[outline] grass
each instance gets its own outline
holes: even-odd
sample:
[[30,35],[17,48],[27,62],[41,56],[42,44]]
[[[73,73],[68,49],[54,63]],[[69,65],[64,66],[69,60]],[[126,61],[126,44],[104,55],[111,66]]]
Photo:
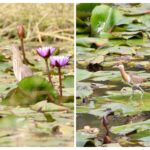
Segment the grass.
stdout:
[[33,41],[38,42],[41,44],[44,42],[52,42],[57,40],[66,41],[71,41],[73,44],[74,20],[74,8],[73,4],[59,4],[61,3],[55,4],[33,4],[35,3],[27,4],[19,3],[17,4],[0,4],[0,41],[7,40],[17,40],[16,26],[19,24],[23,24],[26,30],[26,37],[25,41]]

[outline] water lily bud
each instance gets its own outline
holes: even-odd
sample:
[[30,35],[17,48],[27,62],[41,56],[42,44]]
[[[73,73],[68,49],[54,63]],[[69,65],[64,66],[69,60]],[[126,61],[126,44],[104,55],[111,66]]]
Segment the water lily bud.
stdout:
[[21,23],[21,25],[18,25],[17,28],[17,32],[20,39],[26,38],[25,37],[25,32],[24,27]]

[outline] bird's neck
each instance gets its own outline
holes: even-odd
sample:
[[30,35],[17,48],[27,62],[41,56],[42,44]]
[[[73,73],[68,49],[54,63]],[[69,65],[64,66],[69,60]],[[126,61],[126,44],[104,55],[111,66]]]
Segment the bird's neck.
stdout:
[[125,82],[130,82],[130,80],[131,80],[129,75],[127,73],[124,68],[121,68],[120,71],[122,77]]

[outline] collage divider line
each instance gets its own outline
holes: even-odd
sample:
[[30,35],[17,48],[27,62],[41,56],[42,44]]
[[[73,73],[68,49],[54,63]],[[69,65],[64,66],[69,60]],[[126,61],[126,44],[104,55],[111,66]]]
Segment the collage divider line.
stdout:
[[74,3],[74,147],[76,147],[76,4],[74,1],[73,5]]

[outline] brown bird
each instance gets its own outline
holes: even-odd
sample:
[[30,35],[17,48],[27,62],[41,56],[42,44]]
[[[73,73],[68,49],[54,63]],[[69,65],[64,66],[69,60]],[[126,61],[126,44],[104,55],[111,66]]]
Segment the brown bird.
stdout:
[[33,75],[32,71],[27,65],[23,64],[22,57],[21,53],[20,55],[20,51],[16,46],[12,46],[12,51],[13,55],[12,57],[13,65],[13,69],[15,76],[18,81],[22,80],[24,77],[31,76]]
[[132,97],[134,95],[134,91],[136,90],[140,90],[143,97],[144,91],[141,87],[141,85],[145,80],[146,79],[132,73],[127,73],[125,69],[123,64],[119,63],[117,64],[112,68],[118,68],[124,81],[129,84],[132,88]]

